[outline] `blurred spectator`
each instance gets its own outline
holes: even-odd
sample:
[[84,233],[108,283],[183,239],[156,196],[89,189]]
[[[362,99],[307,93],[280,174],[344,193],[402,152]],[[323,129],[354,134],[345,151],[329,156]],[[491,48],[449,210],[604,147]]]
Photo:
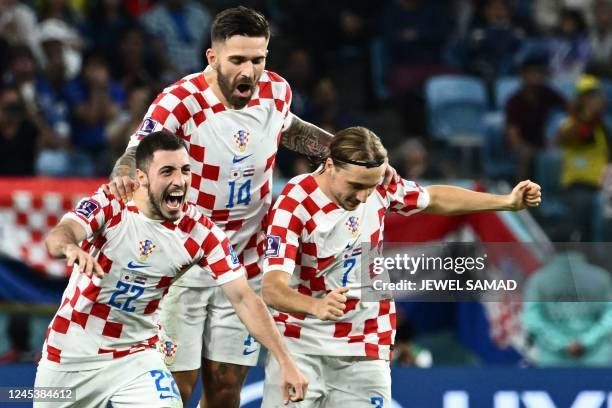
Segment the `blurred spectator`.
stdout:
[[9,350],[0,357],[0,364],[6,364],[20,362],[20,363],[29,362],[38,362],[41,356],[39,352],[33,352],[31,346],[30,341],[32,337],[32,329],[31,331],[32,320],[31,315],[26,313],[11,313],[8,318],[7,335],[10,346]]
[[141,83],[148,83],[151,88],[155,91],[160,91],[162,86],[159,79],[161,74],[159,65],[146,53],[145,44],[145,35],[142,29],[137,26],[132,26],[127,28],[120,34],[118,44],[114,48],[112,55],[111,64],[110,68],[114,78],[127,90],[133,87],[139,87]]
[[593,7],[594,23],[591,30],[590,37],[590,43],[592,54],[592,65],[591,69],[596,75],[604,77],[612,78],[612,4],[610,0],[596,0]]
[[107,138],[111,155],[111,163],[117,160],[125,151],[125,147],[128,143],[130,137],[135,131],[141,123],[152,100],[153,93],[148,85],[144,82],[138,85],[134,85],[128,93],[127,102],[127,109],[120,112],[108,125],[106,129]]
[[62,21],[68,26],[72,28],[77,26],[83,16],[79,16],[77,9],[72,7],[71,1],[65,0],[42,0],[38,3],[39,7],[40,22],[41,20],[43,22],[48,19],[54,19]]
[[290,52],[287,58],[285,68],[281,71],[286,79],[291,85],[292,97],[292,102],[291,109],[293,113],[300,117],[307,116],[312,109],[312,104],[309,93],[312,88],[314,81],[314,76],[312,71],[311,54],[306,50],[301,47]]
[[592,241],[592,220],[595,196],[601,188],[604,174],[612,157],[611,133],[604,124],[605,100],[596,78],[585,74],[578,82],[576,88],[577,95],[570,112],[561,129],[558,136],[558,141],[562,148],[563,158],[561,181],[564,191],[561,197],[566,203],[571,212],[574,229],[582,241]]
[[549,54],[549,65],[553,79],[574,81],[583,73],[591,58],[591,51],[589,43],[587,26],[584,17],[579,10],[571,9],[564,9],[561,13],[560,21],[555,36],[547,41],[547,47]]
[[574,252],[564,252],[556,255],[549,263],[533,274],[527,283],[524,294],[523,325],[535,347],[535,363],[540,366],[561,366],[584,365],[603,366],[612,364],[612,282],[609,271],[589,263],[582,254]]
[[419,0],[394,0],[386,7],[382,21],[385,44],[392,59],[390,86],[393,93],[400,94],[419,86],[429,77],[446,71],[442,58],[443,49],[447,39],[453,28],[451,21],[446,9],[436,6],[434,2]]
[[121,44],[120,39],[121,33],[129,27],[136,25],[136,21],[129,16],[125,9],[125,4],[120,0],[96,0],[87,2],[87,21],[82,26],[82,31],[87,39],[89,48],[102,51],[108,60],[115,56],[113,52],[116,47]]
[[72,131],[72,141],[74,146],[82,156],[94,166],[92,175],[104,176],[110,174],[110,163],[107,146],[106,127],[117,116],[125,102],[125,93],[121,85],[111,80],[108,66],[103,55],[91,52],[84,61],[83,71],[81,76],[67,84],[65,88],[65,93],[71,113]]
[[506,130],[507,140],[511,148],[518,153],[519,159],[517,174],[519,180],[527,179],[533,176],[533,159],[538,150],[544,148],[546,144],[544,133],[547,119],[550,114],[556,110],[564,110],[566,103],[562,96],[546,84],[547,78],[547,63],[544,57],[536,55],[532,55],[523,62],[521,70],[522,83],[521,87],[508,101],[505,108],[506,120]]
[[66,80],[73,79],[80,72],[82,59],[80,51],[83,45],[83,42],[78,32],[61,20],[55,19],[49,19],[38,25],[38,39],[42,52],[40,64],[45,69],[49,63],[54,64],[55,67],[59,67],[59,59],[61,59],[64,71],[63,78]]
[[467,43],[468,70],[490,81],[499,76],[507,76],[512,73],[515,54],[519,51],[526,32],[521,28],[513,24],[512,15],[512,10],[507,0],[488,0],[485,5],[483,13],[483,22],[475,26],[469,33]]
[[15,0],[0,0],[0,38],[4,39],[8,44],[13,46],[22,45],[28,46],[35,53],[37,49],[36,29],[37,19],[35,12],[27,5]]
[[153,45],[155,53],[155,60],[160,64],[165,63],[164,70],[164,82],[171,82],[189,73],[199,71],[204,68],[204,56],[205,48],[209,35],[211,24],[211,17],[209,13],[202,5],[191,0],[161,0],[157,5],[141,18],[147,32],[154,37]]
[[26,109],[19,95],[19,91],[15,87],[0,88],[0,176],[33,176],[37,144],[39,135],[36,126],[28,119]]
[[586,17],[588,22],[592,21],[592,17],[590,13],[592,8],[591,6],[594,0],[533,0],[533,9],[535,21],[540,30],[540,32],[545,34],[554,32],[554,31],[559,25],[562,18],[562,11],[567,8],[578,10],[582,15]]
[[395,151],[397,154],[392,155],[394,166],[402,177],[409,180],[431,180],[447,178],[452,178],[452,174],[443,167],[443,163],[437,162],[434,165],[429,158],[429,152],[420,140],[415,138],[412,138],[402,143]]
[[322,78],[315,85],[312,98],[313,104],[313,108],[310,116],[306,116],[310,122],[315,124],[333,134],[339,130],[347,127],[357,125],[357,118],[342,110],[338,103],[337,90],[333,81],[328,78]]

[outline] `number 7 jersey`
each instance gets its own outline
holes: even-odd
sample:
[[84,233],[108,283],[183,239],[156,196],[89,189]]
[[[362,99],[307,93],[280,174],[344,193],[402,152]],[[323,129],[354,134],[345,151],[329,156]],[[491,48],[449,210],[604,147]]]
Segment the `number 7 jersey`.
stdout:
[[[187,143],[193,172],[188,198],[192,202],[225,232],[246,268],[249,278],[260,274],[258,264],[263,251],[263,234],[265,230],[265,216],[271,204],[272,173],[282,130],[290,123],[291,90],[286,81],[278,75],[264,70],[249,104],[240,110],[229,109],[221,103],[206,80],[204,72],[189,75],[168,87],[157,97],[150,107],[140,127],[132,137],[128,147],[134,147],[149,133],[163,129],[175,133]],[[194,268],[179,281],[181,286],[211,286],[215,283],[205,273]]]
[[157,310],[160,301],[174,281],[192,265],[197,264],[221,285],[243,276],[245,272],[224,233],[192,204],[185,204],[182,217],[175,222],[156,220],[145,217],[131,201],[127,205],[102,192],[98,192],[91,197],[81,200],[73,211],[63,217],[78,222],[87,232],[87,239],[81,246],[96,259],[106,274],[103,278],[89,277],[75,267],[62,297],[62,302],[48,328],[41,363],[50,368],[62,371],[72,371],[100,368],[110,360],[155,347],[158,340]]

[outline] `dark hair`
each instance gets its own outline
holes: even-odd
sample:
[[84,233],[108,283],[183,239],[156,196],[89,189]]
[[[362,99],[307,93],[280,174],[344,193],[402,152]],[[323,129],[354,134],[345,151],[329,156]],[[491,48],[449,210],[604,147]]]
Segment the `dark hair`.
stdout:
[[378,167],[387,159],[387,153],[378,136],[368,129],[363,127],[349,127],[336,133],[330,144],[330,155],[336,167],[343,168],[348,164],[358,164],[367,168]]
[[249,37],[265,37],[267,40],[270,36],[270,30],[269,23],[263,15],[255,10],[242,6],[227,9],[217,14],[213,22],[211,30],[211,42],[222,42],[233,36],[238,35]]
[[135,156],[136,160],[136,168],[146,172],[148,171],[150,164],[155,152],[160,150],[167,151],[176,151],[182,148],[187,150],[185,143],[174,134],[167,131],[159,131],[151,133],[142,140],[137,147]]
[[587,32],[588,26],[584,16],[579,9],[569,8],[563,8],[560,14],[560,21],[567,19],[573,20],[576,25],[576,29],[578,34],[584,34]]

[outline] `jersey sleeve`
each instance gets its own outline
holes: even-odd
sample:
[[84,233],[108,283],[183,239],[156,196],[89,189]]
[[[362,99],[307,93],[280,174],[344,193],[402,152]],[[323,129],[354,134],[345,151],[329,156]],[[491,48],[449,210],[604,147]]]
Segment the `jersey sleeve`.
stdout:
[[426,189],[419,185],[417,182],[402,179],[398,182],[392,181],[386,189],[381,186],[377,187],[378,192],[386,201],[387,208],[393,212],[408,216],[421,211],[429,205],[430,197]]
[[289,196],[280,196],[270,213],[266,239],[266,246],[264,254],[263,274],[273,270],[282,270],[292,275],[296,264],[296,259],[300,241],[301,233],[304,227],[304,222],[295,213],[295,209],[299,205],[298,201]]
[[211,221],[206,218],[202,223],[209,231],[201,245],[201,256],[197,265],[211,271],[212,277],[220,284],[226,283],[245,275],[245,270],[243,266],[240,262],[232,246],[224,232]]
[[74,209],[64,215],[63,219],[70,219],[76,221],[86,230],[88,239],[101,230],[114,219],[120,219],[122,210],[125,206],[111,195],[99,190],[94,195],[81,199],[77,204]]
[[149,134],[158,131],[165,130],[176,134],[180,128],[184,125],[191,115],[190,109],[192,104],[187,101],[188,93],[178,85],[174,85],[161,92],[150,106],[141,123],[135,133],[131,136],[128,144],[128,148],[137,147],[140,141]]

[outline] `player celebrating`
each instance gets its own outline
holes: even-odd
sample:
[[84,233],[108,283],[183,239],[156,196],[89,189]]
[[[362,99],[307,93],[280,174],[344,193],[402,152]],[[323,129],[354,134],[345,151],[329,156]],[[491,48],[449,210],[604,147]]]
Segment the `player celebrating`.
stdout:
[[[161,353],[155,350],[158,340],[157,307],[172,283],[193,264],[198,264],[216,280],[252,334],[274,353],[283,367],[283,386],[288,399],[299,400],[303,395],[307,384],[288,354],[263,302],[249,287],[244,276],[245,272],[224,233],[192,204],[186,204],[186,193],[191,179],[190,160],[184,144],[175,136],[167,132],[154,132],[140,144],[136,152],[138,186],[133,201],[125,203],[102,191],[80,201],[75,210],[65,215],[59,224],[50,232],[46,242],[53,257],[66,257],[69,266],[76,264],[62,302],[49,327],[35,381],[35,387],[74,387],[78,407],[105,407],[109,402],[116,407],[173,407],[183,406],[173,378],[167,370]],[[71,406],[66,404],[48,403],[52,407]],[[48,404],[40,402],[35,407],[44,407]]]
[[[388,155],[378,137],[365,128],[355,127],[340,131],[332,140],[329,156],[318,171],[292,178],[270,211],[262,294],[265,302],[276,310],[274,317],[298,366],[311,380],[308,393],[304,401],[296,405],[302,407],[391,407],[390,349],[395,333],[395,306],[392,300],[376,302],[361,302],[359,273],[362,244],[376,245],[383,240],[384,213],[389,210],[407,215],[423,210],[435,214],[455,214],[492,210],[520,210],[541,202],[540,186],[529,181],[520,182],[509,195],[496,195],[474,192],[450,186],[433,186],[424,188],[413,182],[403,180],[391,183],[387,189],[379,185]],[[276,389],[279,376],[279,365],[268,359],[266,367],[263,407],[279,407],[283,400]]]
[[[150,107],[139,129],[132,138],[124,155],[117,163],[116,170],[109,191],[125,199],[129,197],[135,185],[133,178],[133,152],[138,143],[152,131],[165,129],[175,133],[187,142],[194,174],[187,197],[225,232],[245,267],[253,287],[260,285],[260,262],[263,254],[264,218],[271,203],[272,173],[279,141],[289,148],[311,156],[325,155],[332,135],[296,117],[290,112],[291,88],[278,74],[264,70],[270,33],[268,23],[261,14],[244,6],[225,10],[216,16],[211,29],[212,47],[205,52],[209,66],[204,71],[187,76],[164,90]],[[161,307],[161,321],[166,333],[177,346],[175,359],[169,366],[174,375],[184,401],[189,400],[197,380],[198,370],[202,363],[206,408],[238,407],[241,387],[249,367],[256,364],[260,348],[239,320],[222,292],[204,270],[192,269],[172,287]]]

